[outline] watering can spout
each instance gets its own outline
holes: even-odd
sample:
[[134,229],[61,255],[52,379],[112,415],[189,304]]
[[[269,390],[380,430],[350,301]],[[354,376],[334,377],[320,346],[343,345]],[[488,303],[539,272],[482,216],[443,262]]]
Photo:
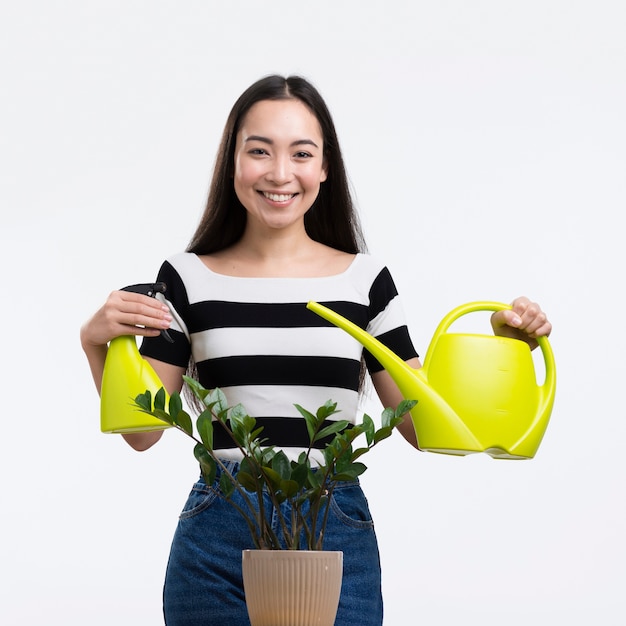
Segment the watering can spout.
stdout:
[[545,432],[554,402],[556,379],[554,359],[547,337],[537,339],[546,363],[545,383],[538,386],[529,346],[525,342],[510,338],[446,332],[451,323],[468,312],[488,310],[493,311],[508,309],[509,305],[493,302],[474,302],[463,305],[448,314],[438,326],[427,352],[422,369],[414,369],[384,345],[360,327],[319,303],[309,302],[307,307],[331,323],[347,332],[364,346],[379,362],[392,378],[405,398],[418,401],[410,413],[420,449],[448,454],[461,455],[482,452],[496,458],[520,459],[533,458]]

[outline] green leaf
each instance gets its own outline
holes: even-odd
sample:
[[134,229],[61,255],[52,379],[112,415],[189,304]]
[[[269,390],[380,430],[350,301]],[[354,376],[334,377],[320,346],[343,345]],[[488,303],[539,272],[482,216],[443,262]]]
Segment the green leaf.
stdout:
[[171,425],[174,425],[174,421],[172,417],[168,413],[163,410],[158,409],[154,409],[154,410],[150,412],[151,415]]
[[366,453],[370,451],[370,447],[361,447],[354,451],[351,456],[352,456],[352,461],[354,461],[361,456]]
[[193,436],[193,430],[192,419],[188,413],[181,409],[175,416],[174,419],[175,424],[181,428],[188,436]]
[[139,406],[143,411],[150,413],[152,410],[152,400],[151,393],[148,389],[145,392],[136,396],[135,400],[135,404]]
[[359,476],[365,472],[367,468],[363,463],[353,463],[348,467],[343,470],[339,473],[334,474],[331,478],[332,481],[350,481],[355,480]]
[[179,392],[175,392],[170,396],[169,405],[169,413],[174,419],[182,409],[182,401]]
[[209,391],[202,386],[198,381],[190,377],[183,375],[184,382],[188,385],[192,392],[199,400],[204,401],[204,398],[208,395]]
[[196,427],[201,440],[204,445],[207,449],[212,450],[213,448],[214,432],[212,415],[211,410],[207,408],[199,415],[196,421]]
[[417,400],[408,400],[404,399],[406,400],[401,401],[395,411],[395,417],[402,417],[407,413],[412,410],[417,403]]
[[368,446],[372,444],[374,438],[375,430],[375,424],[370,415],[364,414],[362,424]]
[[336,401],[333,404],[332,400],[328,400],[324,405],[318,408],[316,416],[319,424],[320,424],[334,414],[338,413]]
[[404,421],[404,417],[396,417],[390,422],[390,426],[392,429],[395,428]]
[[242,471],[249,474],[249,475],[258,479],[260,476],[260,472],[258,467],[253,460],[248,457],[244,457],[240,463],[240,471]]
[[235,487],[230,477],[226,473],[222,473],[219,482],[220,488],[224,495],[228,498],[234,493]]
[[336,471],[343,472],[352,465],[352,454],[345,453],[338,457],[336,462],[335,469]]
[[283,480],[289,480],[291,477],[291,466],[288,458],[284,452],[281,450],[275,454],[272,460],[271,467]]
[[340,420],[335,422],[320,430],[315,436],[313,442],[317,441],[326,437],[333,434],[341,432],[347,428],[351,424],[346,420]]
[[280,474],[270,467],[267,466],[262,468],[263,473],[266,478],[274,489],[279,489],[280,483],[282,479]]
[[376,444],[383,440],[387,438],[392,434],[393,430],[392,426],[387,426],[380,429],[375,433],[374,442]]
[[363,425],[355,425],[345,431],[342,435],[342,439],[346,444],[350,444],[360,435],[365,431]]
[[389,427],[391,420],[395,417],[395,413],[394,409],[388,407],[383,410],[381,417],[381,423],[383,427]]
[[216,463],[207,450],[199,443],[194,446],[194,455],[200,465],[201,472],[205,481],[208,486],[212,485],[215,479],[217,470]]
[[315,489],[321,487],[323,483],[323,473],[320,471],[315,471],[309,468],[307,481],[311,488]]
[[326,466],[330,466],[334,463],[336,451],[333,447],[332,442],[326,446],[323,450],[324,461]]
[[255,492],[257,488],[257,484],[252,475],[240,469],[236,476],[236,478],[240,485],[245,489],[250,492]]
[[228,409],[229,419],[241,420],[248,415],[246,410],[244,406],[240,403]]
[[[251,450],[258,447],[251,436],[251,432],[255,424],[254,418],[249,418],[240,423],[231,424],[231,430],[237,442],[244,448],[248,450]],[[254,420],[251,422],[248,420]]]
[[305,420],[306,425],[310,442],[313,442],[315,434],[316,428],[316,416],[311,413],[298,404],[294,404],[295,408],[298,410]]
[[154,408],[160,410],[165,410],[166,396],[165,390],[162,386],[155,394],[154,403]]
[[238,411],[229,410],[228,417],[231,430],[236,440],[242,447],[246,447],[246,443],[254,439],[250,436],[256,425],[256,420],[248,415],[244,410],[236,410]]
[[259,427],[252,431],[249,435],[250,439],[253,441],[258,439],[264,428],[263,427]]
[[261,454],[259,458],[259,464],[263,466],[271,466],[272,460],[277,453],[273,445],[269,447],[264,449],[263,449]]
[[212,408],[219,418],[221,416],[220,414],[227,412],[229,408],[225,394],[218,387],[208,392],[204,399],[204,404]]
[[300,488],[297,482],[293,480],[281,480],[279,488],[281,493],[287,498],[293,498],[298,492]]
[[299,489],[303,488],[306,482],[307,477],[309,469],[309,463],[298,463],[292,468],[291,475],[291,479],[295,481],[298,485]]
[[243,427],[247,435],[253,440],[254,438],[252,434],[256,427],[256,419],[248,415],[243,418]]

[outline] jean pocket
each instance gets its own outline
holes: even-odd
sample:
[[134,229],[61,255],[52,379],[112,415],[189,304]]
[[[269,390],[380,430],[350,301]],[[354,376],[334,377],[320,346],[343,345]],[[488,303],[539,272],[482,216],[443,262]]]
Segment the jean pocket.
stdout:
[[344,483],[337,485],[333,491],[330,503],[331,511],[341,522],[348,526],[355,528],[369,529],[373,527],[373,522],[366,498],[359,484],[355,483]]
[[209,508],[218,496],[217,492],[212,488],[208,487],[203,481],[194,484],[181,513],[179,517],[182,520],[190,518]]

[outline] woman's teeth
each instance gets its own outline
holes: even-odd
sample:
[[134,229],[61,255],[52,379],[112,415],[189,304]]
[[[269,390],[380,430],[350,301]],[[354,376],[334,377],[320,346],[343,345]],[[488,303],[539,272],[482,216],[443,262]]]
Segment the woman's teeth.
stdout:
[[263,195],[268,199],[275,202],[284,202],[292,198],[295,194],[276,194],[263,192]]

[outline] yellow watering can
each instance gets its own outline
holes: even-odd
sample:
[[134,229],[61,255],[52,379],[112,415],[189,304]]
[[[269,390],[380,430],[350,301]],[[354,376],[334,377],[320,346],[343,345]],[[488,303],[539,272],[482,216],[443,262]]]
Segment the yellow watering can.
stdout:
[[[100,410],[101,432],[106,433],[126,433],[162,430],[170,427],[167,423],[142,412],[133,404],[134,398],[149,389],[153,397],[163,385],[153,368],[139,353],[135,337],[130,335],[114,338],[110,343],[105,362],[102,381]],[[131,291],[154,297],[158,293],[165,293],[165,283],[135,284],[122,289],[126,291]],[[173,341],[165,329],[162,333],[169,341]]]
[[537,340],[545,361],[545,381],[539,386],[529,345],[520,340],[490,335],[454,333],[447,332],[450,325],[463,315],[478,311],[495,311],[510,309],[509,305],[496,302],[471,302],[452,310],[439,324],[426,354],[422,368],[415,370],[380,342],[359,327],[326,307],[315,302],[308,302],[308,308],[354,337],[374,356],[393,378],[405,398],[418,400],[411,414],[420,450],[456,455],[485,452],[494,458],[525,459],[534,457],[544,435],[554,403],[556,380],[554,356],[547,338],[542,336]]

